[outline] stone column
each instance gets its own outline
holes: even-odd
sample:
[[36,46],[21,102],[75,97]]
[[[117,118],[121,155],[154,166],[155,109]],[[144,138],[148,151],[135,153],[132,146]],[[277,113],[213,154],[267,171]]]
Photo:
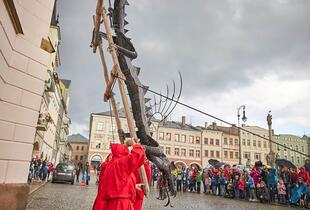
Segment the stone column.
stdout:
[[273,167],[275,167],[275,153],[273,152],[272,145],[271,140],[272,142],[272,117],[271,112],[270,110],[267,116],[267,121],[269,133],[269,147],[270,151],[266,158],[267,162],[267,164]]

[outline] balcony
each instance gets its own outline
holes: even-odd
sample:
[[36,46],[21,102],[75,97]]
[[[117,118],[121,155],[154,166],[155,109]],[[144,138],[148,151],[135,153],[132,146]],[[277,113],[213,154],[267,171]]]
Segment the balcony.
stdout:
[[47,123],[45,116],[44,118],[44,114],[40,113],[39,116],[36,129],[40,131],[45,131],[47,130],[48,122]]

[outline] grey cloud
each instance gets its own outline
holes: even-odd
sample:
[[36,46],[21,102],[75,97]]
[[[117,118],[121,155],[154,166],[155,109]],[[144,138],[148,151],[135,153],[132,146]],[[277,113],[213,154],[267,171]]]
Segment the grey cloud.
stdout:
[[[309,43],[310,31],[309,23],[310,19],[310,0],[291,1],[261,0],[253,1],[228,1],[203,0],[191,1],[179,0],[169,1],[159,0],[155,1],[147,0],[140,1],[130,1],[127,13],[129,35],[138,52],[138,58],[135,62],[141,69],[141,80],[156,90],[165,90],[165,85],[178,77],[177,71],[181,71],[184,79],[184,99],[187,100],[195,96],[202,96],[215,93],[220,94],[236,87],[247,87],[256,77],[262,77],[267,74],[275,74],[284,79],[310,79],[309,66],[310,47]],[[59,2],[60,21],[62,33],[62,41],[61,52],[62,58],[61,76],[72,79],[71,114],[74,121],[85,123],[90,112],[100,111],[108,107],[101,101],[104,85],[98,55],[93,55],[89,47],[92,28],[92,16],[95,11],[96,1],[65,0]]]

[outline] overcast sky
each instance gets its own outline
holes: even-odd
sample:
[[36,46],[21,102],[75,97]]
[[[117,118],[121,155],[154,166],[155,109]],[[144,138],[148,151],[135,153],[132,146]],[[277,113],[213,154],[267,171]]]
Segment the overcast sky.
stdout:
[[[237,124],[237,107],[246,104],[247,124],[266,127],[266,114],[272,109],[274,133],[290,133],[299,135],[310,134],[310,0],[197,0],[193,1],[179,0],[130,0],[130,6],[126,7],[129,33],[126,35],[131,38],[139,57],[133,62],[141,68],[140,78],[143,84],[149,85],[153,90],[165,92],[165,85],[170,84],[171,88],[173,78],[178,85],[178,71],[183,75],[183,91],[181,101],[229,121]],[[92,16],[95,12],[96,0],[58,0],[58,8],[62,39],[60,49],[61,60],[60,75],[64,78],[72,80],[70,105],[70,115],[72,122],[70,133],[82,133],[88,136],[89,118],[90,113],[108,110],[108,106],[102,99],[105,86],[103,78],[103,73],[98,54],[93,54],[90,45],[92,30]],[[205,122],[213,122],[214,120],[185,108],[178,106],[169,119],[179,121],[182,115],[187,115],[187,122],[196,125],[201,125]]]

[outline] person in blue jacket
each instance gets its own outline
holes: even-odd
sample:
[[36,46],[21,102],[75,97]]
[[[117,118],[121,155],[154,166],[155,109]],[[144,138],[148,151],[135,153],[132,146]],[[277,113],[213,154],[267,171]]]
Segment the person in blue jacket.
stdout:
[[291,204],[293,205],[297,205],[301,199],[302,200],[303,200],[308,191],[308,186],[306,185],[301,177],[299,177],[297,182],[293,187],[291,191]]

